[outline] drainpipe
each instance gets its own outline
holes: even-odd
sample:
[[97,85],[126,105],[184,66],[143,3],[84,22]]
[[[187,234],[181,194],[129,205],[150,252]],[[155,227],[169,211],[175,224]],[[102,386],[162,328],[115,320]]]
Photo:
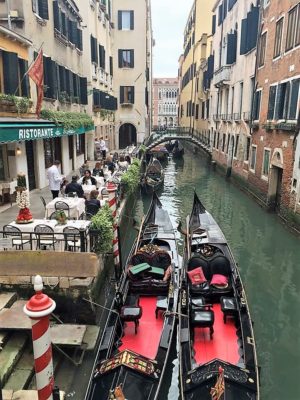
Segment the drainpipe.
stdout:
[[11,21],[10,10],[10,0],[7,0],[7,5],[8,21],[8,27],[11,31],[12,27]]
[[[193,100],[194,82],[195,76],[194,69],[195,51],[196,43],[194,43],[193,48],[193,60],[192,58],[193,72],[192,82],[191,91],[191,101]],[[195,35],[196,37],[196,25],[197,7],[197,0],[195,0],[194,5],[195,5],[194,9],[195,15],[194,29]],[[189,131],[191,131],[192,125],[192,112],[191,113],[190,118],[190,122]],[[193,114],[195,114],[195,112],[194,107],[193,110]],[[193,106],[193,102],[192,105]],[[195,117],[195,115],[194,116],[193,117]]]

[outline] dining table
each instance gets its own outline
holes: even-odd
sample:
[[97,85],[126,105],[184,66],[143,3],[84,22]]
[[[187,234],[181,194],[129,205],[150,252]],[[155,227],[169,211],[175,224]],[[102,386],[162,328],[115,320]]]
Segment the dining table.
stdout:
[[45,219],[50,218],[51,214],[56,211],[55,204],[59,201],[61,201],[65,203],[69,206],[69,212],[67,211],[64,213],[66,214],[68,218],[72,218],[77,219],[85,212],[85,200],[84,198],[74,197],[59,197],[50,201],[46,206],[45,215]]

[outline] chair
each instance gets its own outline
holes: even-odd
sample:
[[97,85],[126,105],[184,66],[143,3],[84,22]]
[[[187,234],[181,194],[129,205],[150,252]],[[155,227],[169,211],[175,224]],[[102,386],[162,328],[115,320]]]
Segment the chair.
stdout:
[[57,217],[57,212],[55,211],[53,212],[52,212],[49,218],[51,220],[55,220]]
[[87,204],[86,207],[86,213],[94,215],[96,215],[100,209],[97,205],[93,204]]
[[86,220],[90,221],[94,215],[89,213],[85,213],[85,220]]
[[[18,228],[14,226],[10,225],[4,225],[3,228],[3,237],[7,238],[12,237],[13,237],[12,241],[12,245],[16,247],[17,251],[19,248],[19,250],[23,249],[24,244],[30,243],[30,239],[23,239],[21,230]],[[16,237],[18,238],[13,238]]]
[[34,232],[36,236],[37,240],[37,249],[44,249],[48,247],[48,246],[53,247],[53,250],[55,250],[55,245],[56,241],[54,237],[54,231],[50,226],[42,224],[38,224],[34,229]]
[[104,197],[108,198],[109,194],[109,192],[108,192],[106,187],[104,187],[100,189],[100,194],[103,200]]
[[79,229],[78,229],[74,227],[65,227],[63,231],[65,243],[65,250],[72,251],[76,251],[76,249],[79,249],[80,251],[81,246],[80,233]]
[[56,202],[55,203],[55,210],[60,210],[67,211],[68,217],[70,217],[70,208],[68,204],[66,202],[62,201],[58,201]]
[[40,198],[45,209],[46,209],[46,202],[43,196],[40,196]]
[[139,297],[135,296],[129,296],[126,300],[125,305],[121,307],[120,313],[120,317],[122,321],[127,322],[134,322],[135,326],[135,334],[137,333],[137,329],[139,324],[139,319],[141,318],[142,314],[142,309],[139,304]]
[[222,296],[220,299],[221,309],[223,313],[223,320],[226,325],[226,320],[228,316],[230,316],[236,318],[237,314],[238,316],[238,311],[237,304],[235,298],[231,297]]
[[192,302],[191,313],[191,317],[190,321],[193,328],[198,327],[203,328],[207,328],[207,326],[210,330],[210,339],[212,339],[214,331],[213,327],[214,323],[214,313],[211,309],[212,305],[206,304],[202,305],[200,304],[206,301],[202,298],[198,298],[195,305],[193,305],[193,300]]

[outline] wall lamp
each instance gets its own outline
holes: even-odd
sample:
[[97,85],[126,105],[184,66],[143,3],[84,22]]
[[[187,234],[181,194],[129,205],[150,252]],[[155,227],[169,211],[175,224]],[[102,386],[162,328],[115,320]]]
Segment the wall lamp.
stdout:
[[16,150],[16,155],[19,156],[22,154],[22,151],[20,147],[17,147]]

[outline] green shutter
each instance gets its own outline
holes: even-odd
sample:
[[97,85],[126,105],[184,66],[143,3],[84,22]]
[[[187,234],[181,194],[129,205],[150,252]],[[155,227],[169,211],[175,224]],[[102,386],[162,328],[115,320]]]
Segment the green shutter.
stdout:
[[110,75],[113,76],[113,59],[110,55],[109,59],[110,67]]
[[243,55],[247,53],[247,28],[248,22],[247,17],[246,19],[242,19],[241,28],[241,33],[240,50],[240,55]]
[[119,10],[118,13],[118,30],[122,30],[122,11]]
[[20,76],[21,84],[21,95],[24,97],[30,97],[29,80],[28,75],[25,76],[26,71],[27,73],[28,67],[28,61],[23,59],[19,59]]
[[54,27],[56,29],[59,31],[60,31],[60,13],[57,1],[53,1],[53,11]]
[[3,67],[4,89],[4,93],[6,94],[10,94],[14,95],[18,88],[19,81],[18,60],[18,55],[15,53],[10,52],[2,51],[3,59]]
[[80,103],[85,105],[88,104],[87,93],[87,78],[83,77],[80,77]]
[[130,50],[130,67],[133,68],[134,68],[134,50]]
[[275,103],[277,88],[277,86],[270,86],[269,93],[269,100],[267,118],[268,120],[272,120],[274,119]]
[[131,86],[131,103],[134,104],[135,100],[135,87],[133,86]]
[[299,88],[300,80],[299,78],[294,80],[293,79],[292,84],[291,97],[290,106],[289,110],[288,119],[292,120],[296,119],[297,113],[298,102],[299,96]]
[[48,5],[48,0],[38,0],[39,16],[44,19],[47,20],[49,20]]
[[130,12],[130,30],[134,30],[134,12],[132,9]]
[[124,86],[120,86],[120,102],[121,104],[124,103]]

